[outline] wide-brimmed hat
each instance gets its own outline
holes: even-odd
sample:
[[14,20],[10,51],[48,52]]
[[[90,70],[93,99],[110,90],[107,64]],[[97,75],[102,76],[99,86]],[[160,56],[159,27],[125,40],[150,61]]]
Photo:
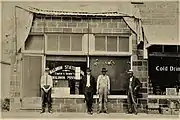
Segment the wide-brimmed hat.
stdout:
[[49,71],[49,68],[45,68],[45,71]]
[[102,68],[101,72],[107,72],[108,70],[106,68]]
[[86,72],[91,72],[91,70],[92,69],[88,68],[87,67]]

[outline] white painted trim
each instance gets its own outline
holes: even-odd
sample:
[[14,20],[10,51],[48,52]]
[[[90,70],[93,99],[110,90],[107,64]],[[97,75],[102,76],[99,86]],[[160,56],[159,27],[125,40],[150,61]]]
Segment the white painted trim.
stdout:
[[117,51],[119,51],[119,40],[120,40],[118,36],[117,37]]
[[155,99],[180,99],[180,96],[176,95],[148,95],[148,98]]
[[23,96],[23,70],[24,72],[23,67],[23,58],[20,63],[21,70],[20,73],[21,80],[20,83],[20,92],[21,90],[20,94],[20,98],[24,97]]
[[[85,98],[84,95],[68,95],[70,96],[65,96],[53,97],[52,95],[52,98],[80,98],[84,99]],[[108,98],[113,99],[127,99],[127,95],[108,95]],[[99,98],[99,96],[98,95],[94,95],[93,98]]]
[[41,75],[43,75],[45,70],[46,64],[46,56],[42,56],[42,68]]
[[132,38],[133,34],[131,30],[131,36],[129,38],[129,52],[131,53],[130,64],[130,68],[132,71],[133,67],[133,57],[132,52],[133,54],[132,50],[133,46],[132,41],[133,39]]
[[133,70],[133,56],[131,54],[130,61],[130,69]]
[[31,50],[26,50],[21,52],[24,54],[43,54],[43,51]]
[[47,39],[47,34],[44,34],[45,44],[45,49],[44,47],[45,50],[45,54],[47,51],[47,41],[48,37]]
[[89,68],[90,67],[90,63],[89,56],[87,56],[87,67]]
[[43,54],[39,54],[29,53],[23,53],[23,56],[43,56]]
[[105,56],[131,56],[131,53],[129,52],[111,52],[101,51],[103,52],[99,51],[95,51],[97,52],[90,52],[90,55],[94,55]]
[[106,46],[108,46],[107,43],[107,36],[105,36],[105,50],[106,52],[108,47]]
[[70,51],[72,52],[68,51],[63,51],[59,52],[53,51],[47,51],[46,54],[49,55],[86,55],[88,54],[81,51]]
[[72,47],[72,36],[70,34],[70,51],[68,52],[72,52],[72,49],[71,51]]
[[132,33],[130,37],[129,35],[129,51],[132,55],[133,52],[132,51],[133,46],[132,42],[133,38],[132,40]]

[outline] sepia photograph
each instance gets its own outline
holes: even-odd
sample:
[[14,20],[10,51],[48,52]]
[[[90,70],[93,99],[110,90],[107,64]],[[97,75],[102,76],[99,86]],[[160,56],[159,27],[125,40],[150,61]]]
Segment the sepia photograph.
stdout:
[[88,0],[82,1],[75,0],[61,1],[15,1],[3,0],[1,3],[1,41],[0,45],[1,91],[1,97],[0,110],[2,119],[23,119],[27,118],[48,119],[142,119],[180,119],[180,49],[179,26],[179,17],[180,13],[178,0],[168,1],[124,0],[115,1],[107,0],[92,1]]

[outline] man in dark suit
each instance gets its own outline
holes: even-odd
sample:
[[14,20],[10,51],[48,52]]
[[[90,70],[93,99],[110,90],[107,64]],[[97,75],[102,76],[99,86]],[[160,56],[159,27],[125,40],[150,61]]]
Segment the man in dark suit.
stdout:
[[134,112],[137,116],[138,111],[137,110],[137,96],[140,86],[141,88],[141,84],[139,80],[140,79],[138,79],[133,75],[133,71],[131,70],[129,70],[128,73],[128,82],[129,80],[128,87],[128,95],[127,93],[128,99],[127,98],[128,106],[128,113],[132,113]]
[[86,104],[87,106],[87,110],[88,114],[93,114],[92,106],[93,102],[93,94],[95,91],[95,80],[93,76],[91,75],[91,71],[88,67],[86,71],[87,75],[84,76],[82,80],[83,80],[82,84],[83,82],[83,90],[85,97]]

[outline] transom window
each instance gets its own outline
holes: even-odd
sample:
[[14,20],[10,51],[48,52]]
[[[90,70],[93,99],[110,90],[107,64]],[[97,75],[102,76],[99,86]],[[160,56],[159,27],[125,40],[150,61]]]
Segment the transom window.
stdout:
[[47,36],[47,50],[50,51],[82,51],[82,36],[84,35],[80,34],[63,34],[59,35],[55,34],[50,34],[48,35]]
[[99,51],[114,52],[129,52],[129,37],[115,36],[95,36],[95,51]]

